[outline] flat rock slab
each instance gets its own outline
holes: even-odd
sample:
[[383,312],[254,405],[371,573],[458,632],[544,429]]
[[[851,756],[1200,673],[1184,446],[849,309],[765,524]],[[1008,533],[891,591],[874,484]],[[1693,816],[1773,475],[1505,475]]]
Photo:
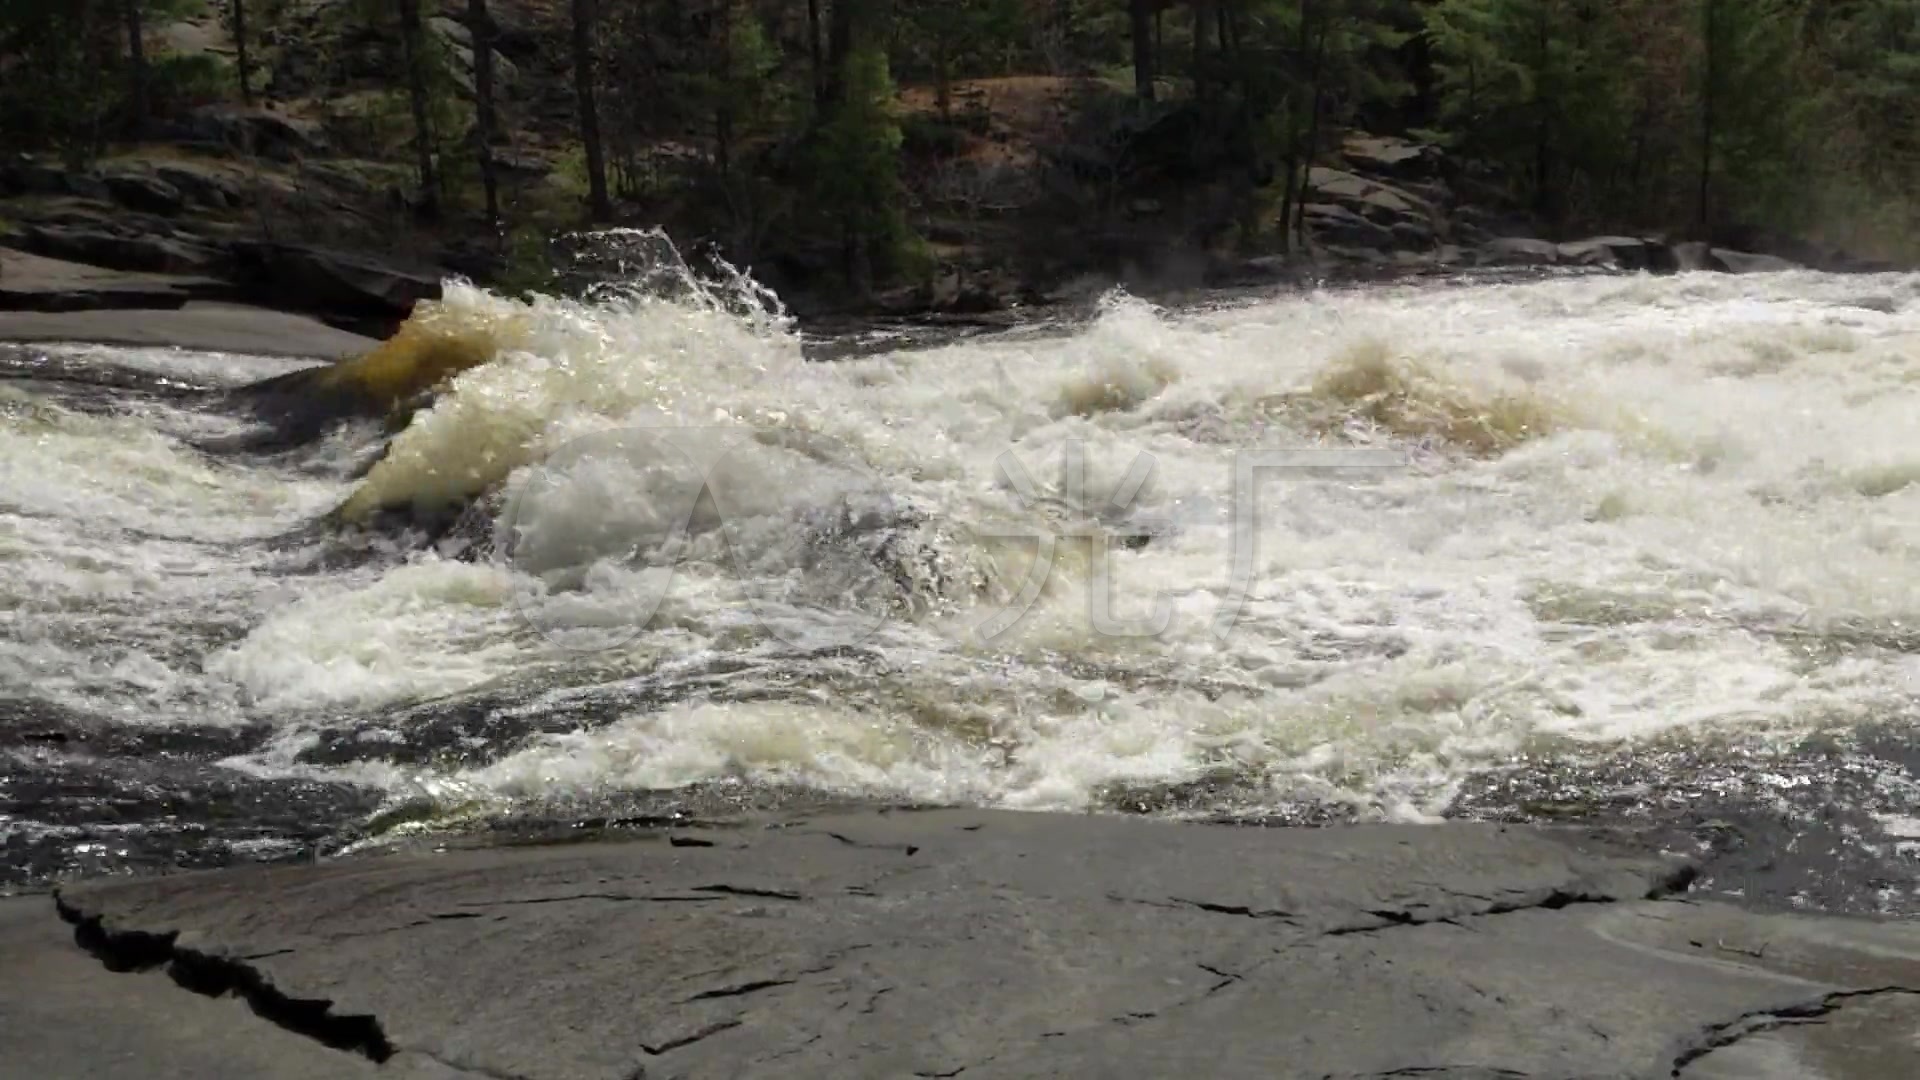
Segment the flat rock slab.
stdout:
[[178,309],[160,310],[122,309],[61,313],[0,311],[0,341],[43,342],[79,342],[110,345],[178,347],[186,349],[259,355],[339,360],[366,352],[379,344],[376,340],[340,330],[309,317],[241,305],[191,301]]
[[630,842],[411,853],[67,887],[56,901],[80,941],[131,982],[161,967],[190,990],[244,996],[263,1017],[337,1049],[343,1075],[376,1061],[389,1073],[505,1078],[1206,1076],[1211,1077],[1830,1077],[1907,1079],[1920,1074],[1920,927],[1752,913],[1683,899],[1687,865],[1603,834],[1476,825],[1285,830],[1180,825],[1131,819],[949,810],[836,815],[757,826],[655,834]]
[[233,294],[233,287],[214,279],[194,276],[123,272],[0,247],[0,311],[48,312],[52,313],[131,308],[166,310],[178,309],[197,299],[216,299]]

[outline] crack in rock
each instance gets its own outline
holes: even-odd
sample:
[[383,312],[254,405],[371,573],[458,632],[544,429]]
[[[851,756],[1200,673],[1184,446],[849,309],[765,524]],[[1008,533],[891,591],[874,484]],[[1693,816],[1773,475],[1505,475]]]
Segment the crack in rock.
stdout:
[[1675,1057],[1670,1076],[1680,1077],[1684,1069],[1693,1062],[1718,1050],[1734,1044],[1749,1036],[1799,1024],[1817,1023],[1841,1008],[1844,1003],[1853,999],[1887,995],[1920,995],[1920,989],[1895,985],[1864,989],[1835,991],[1811,1000],[1771,1009],[1754,1010],[1722,1023],[1709,1026],[1694,1044]]
[[1409,1065],[1401,1068],[1389,1068],[1384,1072],[1343,1072],[1337,1076],[1328,1073],[1323,1080],[1391,1080],[1397,1076],[1420,1076],[1426,1080],[1527,1080],[1530,1074],[1492,1065]]
[[910,857],[916,854],[919,849],[918,845],[908,844],[875,843],[856,840],[843,834],[827,831],[826,835],[842,844],[859,849],[883,851],[899,851]]
[[464,901],[460,906],[482,908],[497,906],[517,906],[572,902],[586,900],[598,900],[612,902],[692,903],[715,902],[719,897],[713,896],[662,895],[643,895],[595,892],[570,894],[546,897],[535,897],[479,901]]
[[1230,905],[1173,897],[1172,902],[1178,905],[1187,906],[1212,913],[1234,915],[1258,919],[1274,919],[1291,922],[1296,917],[1290,912],[1279,909],[1258,909],[1245,905]]
[[[949,1078],[956,1077],[967,1071],[970,1065],[961,1065],[947,1071],[916,1071],[911,1075],[916,1078],[925,1078],[925,1080],[945,1080]],[[994,1057],[989,1057],[973,1064],[982,1065],[993,1061]]]
[[719,998],[743,996],[763,990],[783,986],[794,985],[795,979],[764,979],[703,991],[686,999],[685,1003]]
[[696,886],[694,891],[737,896],[779,899],[794,901],[804,900],[803,895],[794,891],[722,884]]
[[1205,963],[1197,963],[1199,968],[1221,980],[1209,988],[1202,996],[1209,997],[1234,984],[1244,980],[1244,975],[1224,970]]
[[1486,908],[1441,914],[1431,914],[1407,908],[1366,909],[1365,914],[1379,921],[1338,925],[1322,932],[1327,936],[1368,933],[1397,926],[1422,926],[1436,924],[1463,926],[1462,918],[1492,916],[1530,910],[1559,910],[1576,905],[1618,903],[1627,898],[1651,901],[1665,900],[1690,886],[1697,876],[1697,867],[1683,865],[1673,868],[1653,881],[1638,897],[1624,897],[1603,892],[1558,887],[1521,893],[1509,899],[1499,900],[1443,889],[1450,895],[1488,902]]
[[1279,909],[1257,909],[1247,905],[1232,905],[1174,897],[1163,900],[1158,900],[1124,896],[1116,893],[1109,893],[1107,898],[1113,902],[1145,906],[1171,910],[1198,910],[1210,913],[1232,915],[1257,919],[1270,919],[1294,924],[1295,918],[1293,913]]
[[742,1020],[735,1018],[710,1023],[685,1035],[676,1037],[656,1045],[642,1044],[642,1048],[648,1055],[659,1056],[742,1025]]
[[332,1000],[295,998],[272,983],[262,971],[243,959],[204,952],[178,944],[179,931],[155,932],[107,929],[101,916],[85,914],[56,892],[55,906],[62,919],[75,927],[75,941],[101,961],[108,970],[118,972],[143,971],[165,965],[177,985],[208,997],[239,996],[261,1017],[285,1029],[339,1050],[357,1053],[377,1063],[385,1063],[396,1051],[376,1017],[369,1015],[344,1015],[332,1013]]

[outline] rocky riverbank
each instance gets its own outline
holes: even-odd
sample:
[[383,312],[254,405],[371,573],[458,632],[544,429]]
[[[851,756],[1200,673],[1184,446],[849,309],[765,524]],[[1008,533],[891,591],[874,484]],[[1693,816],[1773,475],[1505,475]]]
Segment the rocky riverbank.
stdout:
[[[398,185],[379,182],[375,164],[329,157],[323,136],[293,119],[263,110],[220,108],[196,114],[196,139],[139,148],[85,169],[68,170],[47,159],[22,156],[0,161],[0,311],[54,313],[96,310],[177,311],[191,304],[241,304],[300,315],[365,337],[385,337],[418,301],[439,296],[442,280],[455,275],[502,286],[500,254],[448,231],[422,232],[408,219]],[[885,290],[862,302],[767,267],[766,274],[802,318],[880,317],[968,321],[1030,316],[1037,309],[1082,302],[1116,285],[1153,300],[1213,289],[1372,281],[1484,271],[1766,272],[1806,265],[1823,269],[1880,269],[1837,253],[1794,249],[1795,259],[1633,234],[1558,241],[1514,233],[1527,224],[1486,209],[1460,192],[1468,184],[1438,148],[1355,132],[1334,159],[1312,170],[1304,213],[1309,242],[1305,252],[1248,256],[1228,253],[1208,240],[1206,200],[1138,199],[1120,217],[1089,224],[1085,243],[1052,246],[1042,255],[1001,227],[947,222],[940,260],[924,282]]]
[[[0,908],[0,951],[37,974],[0,980],[0,1048],[30,1075],[519,1077],[528,1078],[1144,1075],[1470,1078],[1560,1076],[1893,1080],[1911,1075],[1920,1003],[1920,933],[1903,923],[1755,912],[1687,897],[1697,865],[1621,832],[1468,825],[1287,830],[968,810],[901,810],[656,823],[621,842],[403,852],[323,863],[79,884]],[[55,939],[60,919],[100,966]]]

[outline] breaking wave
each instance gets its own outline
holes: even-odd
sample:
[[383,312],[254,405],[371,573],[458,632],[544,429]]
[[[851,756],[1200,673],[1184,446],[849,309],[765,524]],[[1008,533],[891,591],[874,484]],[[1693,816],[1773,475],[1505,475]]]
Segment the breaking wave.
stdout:
[[[72,625],[0,651],[17,673],[69,660],[93,676],[60,689],[70,705],[97,705],[134,680],[150,724],[206,711],[275,724],[285,735],[240,764],[266,774],[352,779],[448,809],[723,781],[1035,807],[1090,807],[1115,790],[1229,777],[1250,806],[1313,798],[1407,819],[1440,813],[1465,779],[1524,756],[1566,758],[1647,740],[1785,737],[1914,715],[1920,665],[1910,630],[1920,615],[1920,279],[1686,276],[1328,292],[1176,314],[1117,293],[1069,334],[996,337],[813,363],[779,304],[741,275],[695,278],[648,233],[599,240],[625,277],[580,299],[504,297],[455,283],[376,354],[333,373],[395,409],[384,451],[362,476],[322,478],[245,458],[200,462],[154,421],[81,417],[40,402],[0,401],[8,467],[64,479],[10,495],[0,554],[57,568],[34,603],[72,608]],[[461,511],[468,547],[400,546],[380,560],[280,576],[268,555],[103,546],[82,522],[145,525],[178,542],[283,535],[290,520],[331,505],[336,523]],[[1386,451],[1396,468],[1237,480],[1246,454],[1277,449]],[[110,579],[176,604],[170,652],[94,599]],[[106,467],[148,482],[140,493],[104,481]]]

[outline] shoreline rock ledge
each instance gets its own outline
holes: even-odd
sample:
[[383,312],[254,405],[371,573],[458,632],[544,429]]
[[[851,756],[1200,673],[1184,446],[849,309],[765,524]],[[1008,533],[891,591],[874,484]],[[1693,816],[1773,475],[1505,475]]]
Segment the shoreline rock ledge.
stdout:
[[[1282,830],[991,811],[902,810],[677,827],[622,842],[398,852],[296,867],[261,867],[67,886],[56,896],[0,904],[0,955],[25,956],[43,976],[0,979],[0,1057],[31,1076],[191,1076],[214,1048],[247,1076],[511,1077],[540,1080],[694,1077],[1408,1077],[1438,1078],[1639,1077],[1909,1080],[1920,1057],[1920,926],[1751,911],[1685,897],[1694,869],[1621,833],[1483,825]],[[245,1040],[281,1039],[272,1055]]]

